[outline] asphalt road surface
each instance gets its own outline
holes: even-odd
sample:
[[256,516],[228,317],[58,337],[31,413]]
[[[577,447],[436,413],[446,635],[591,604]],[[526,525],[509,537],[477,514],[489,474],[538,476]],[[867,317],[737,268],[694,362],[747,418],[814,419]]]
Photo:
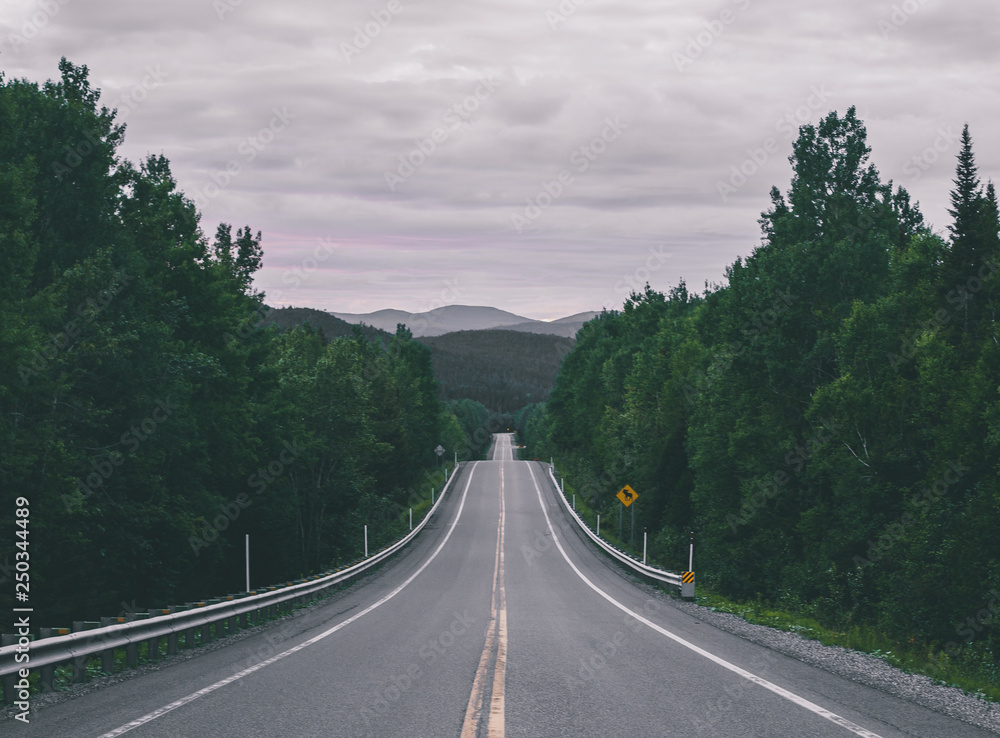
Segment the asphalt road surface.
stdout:
[[284,737],[581,736],[831,737],[936,738],[985,736],[989,733],[794,660],[712,627],[671,606],[669,596],[638,585],[572,528],[541,463],[515,461],[510,435],[498,435],[488,461],[464,464],[436,515],[413,544],[364,580],[250,638],[33,713],[29,726],[9,721],[0,726],[2,735],[167,738],[206,736]]

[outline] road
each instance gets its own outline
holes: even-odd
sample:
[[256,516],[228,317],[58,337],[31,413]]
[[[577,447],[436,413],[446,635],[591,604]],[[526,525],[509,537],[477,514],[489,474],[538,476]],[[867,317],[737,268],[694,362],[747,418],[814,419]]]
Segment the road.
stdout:
[[671,606],[669,597],[634,582],[572,529],[541,463],[515,461],[510,435],[498,435],[487,461],[464,464],[436,517],[406,550],[364,580],[265,631],[222,648],[34,713],[30,726],[4,724],[4,735],[169,738],[202,736],[387,737],[557,736],[870,737],[984,737],[992,734],[812,667],[718,630]]

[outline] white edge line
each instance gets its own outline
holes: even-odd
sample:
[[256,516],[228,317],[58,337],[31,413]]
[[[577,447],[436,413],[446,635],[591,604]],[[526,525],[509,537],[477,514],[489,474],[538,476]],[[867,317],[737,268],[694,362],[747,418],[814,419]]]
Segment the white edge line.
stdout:
[[611,604],[650,628],[698,654],[744,678],[759,685],[784,698],[864,738],[882,738],[882,737],[800,696],[727,661],[705,650],[652,622],[619,602],[599,588],[584,575],[570,559],[562,546],[549,518],[533,468],[529,464],[529,470],[547,525],[555,543],[564,559],[583,582]]
[[322,640],[380,606],[394,597],[412,582],[438,555],[451,536],[462,513],[473,475],[478,462],[474,461],[463,493],[458,511],[444,538],[429,558],[407,579],[393,591],[365,609],[314,637],[296,646],[182,698],[102,735],[98,738],[115,738],[210,693]]

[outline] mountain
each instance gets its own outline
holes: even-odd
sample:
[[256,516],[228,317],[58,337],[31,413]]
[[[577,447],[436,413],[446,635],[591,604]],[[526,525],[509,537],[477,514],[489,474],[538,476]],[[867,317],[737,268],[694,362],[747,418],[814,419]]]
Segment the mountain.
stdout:
[[394,333],[398,323],[403,323],[409,327],[415,337],[434,337],[457,331],[501,329],[533,333],[573,337],[584,323],[596,316],[596,312],[583,313],[549,322],[534,320],[492,307],[451,305],[420,313],[412,313],[396,310],[382,310],[368,314],[332,313],[337,317],[349,323],[363,324]]
[[421,313],[410,313],[403,311],[388,309],[366,314],[332,313],[337,317],[350,323],[369,325],[393,333],[400,322],[408,326],[415,337],[443,335],[454,331],[489,329],[528,322],[530,319],[491,307],[473,306],[447,306]]
[[[358,326],[345,321],[326,311],[309,308],[286,307],[288,308],[269,308],[262,322],[262,326],[275,325],[284,331],[298,326],[307,323],[317,330],[322,330],[324,335],[328,340],[351,335]],[[389,339],[388,334],[374,327],[363,325],[360,330],[372,340]]]
[[557,320],[547,322],[534,320],[504,327],[505,330],[554,335],[570,338],[574,338],[576,334],[584,324],[600,314],[594,311],[589,311]]
[[574,338],[501,329],[452,332],[442,336],[418,338],[418,342],[430,348],[435,374],[440,382],[443,399],[454,400],[468,398],[479,402],[498,413],[513,412],[529,404],[545,400],[551,391],[562,360],[575,344]]
[[[496,329],[453,331],[443,335],[418,337],[419,341],[430,350],[435,373],[441,385],[441,397],[446,400],[473,399],[495,412],[514,412],[528,404],[545,400],[550,393],[563,358],[573,348],[575,330],[594,314],[585,313],[551,322],[528,321],[515,324],[511,329]],[[268,309],[262,325],[275,325],[284,331],[307,323],[324,334],[327,340],[348,336],[359,329],[371,340],[385,343],[391,338],[390,333],[369,325],[354,325],[330,313],[318,309],[289,307]],[[560,330],[572,330],[574,335],[559,335],[552,331],[538,330],[547,326]],[[393,312],[402,315],[401,311],[381,311],[382,315]]]

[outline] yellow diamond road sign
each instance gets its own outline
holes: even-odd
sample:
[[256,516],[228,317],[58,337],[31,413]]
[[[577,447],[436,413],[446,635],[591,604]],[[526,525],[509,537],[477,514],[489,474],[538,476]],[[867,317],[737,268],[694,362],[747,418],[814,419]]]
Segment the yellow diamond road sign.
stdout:
[[619,500],[627,507],[631,505],[638,497],[637,493],[628,485],[625,485],[616,495]]

